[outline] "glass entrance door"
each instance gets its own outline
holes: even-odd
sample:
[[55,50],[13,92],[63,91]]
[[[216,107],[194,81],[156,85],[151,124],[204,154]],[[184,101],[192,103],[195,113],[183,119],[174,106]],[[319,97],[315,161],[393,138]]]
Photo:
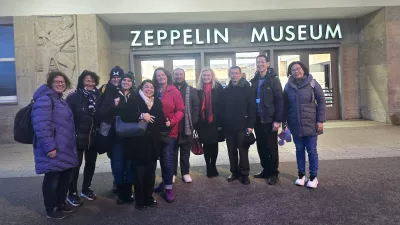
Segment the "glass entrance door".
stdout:
[[205,64],[206,66],[211,68],[214,72],[216,77],[216,80],[220,83],[225,87],[229,82],[228,71],[231,66],[236,65],[235,59],[235,53],[222,53],[218,54],[205,54]]
[[283,87],[284,87],[288,80],[287,71],[289,64],[294,61],[300,61],[308,67],[310,73],[317,82],[321,85],[325,95],[326,101],[326,120],[335,120],[339,119],[339,112],[340,104],[339,99],[338,76],[337,49],[322,49],[320,50],[301,50],[292,52],[284,51],[279,51],[275,53],[274,67],[278,74]]
[[188,55],[165,55],[143,56],[135,56],[134,61],[135,80],[137,85],[141,83],[145,79],[153,79],[154,70],[160,67],[163,67],[173,74],[173,70],[177,68],[182,68],[185,72],[185,78],[188,83],[194,87],[197,79],[196,75],[199,74],[201,69],[200,54],[192,54]]

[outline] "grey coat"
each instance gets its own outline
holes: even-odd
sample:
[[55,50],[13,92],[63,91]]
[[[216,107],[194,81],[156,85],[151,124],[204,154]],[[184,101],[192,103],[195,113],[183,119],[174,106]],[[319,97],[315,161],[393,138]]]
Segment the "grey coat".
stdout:
[[284,121],[287,121],[290,130],[293,136],[298,137],[313,136],[317,136],[317,131],[318,127],[317,122],[325,122],[325,109],[326,103],[324,94],[320,85],[316,80],[314,88],[310,84],[313,79],[312,75],[308,75],[305,79],[302,84],[298,85],[295,82],[293,77],[290,77],[288,81],[287,86],[284,90]]

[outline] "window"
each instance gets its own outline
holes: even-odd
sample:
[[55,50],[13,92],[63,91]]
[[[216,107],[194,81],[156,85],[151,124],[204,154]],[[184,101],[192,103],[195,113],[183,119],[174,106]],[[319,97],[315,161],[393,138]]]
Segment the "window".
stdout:
[[244,73],[246,77],[247,80],[251,80],[254,76],[256,72],[256,58],[259,54],[259,52],[246,52],[244,53],[236,53],[236,65],[240,67],[241,67],[242,73]]
[[141,61],[142,80],[142,81],[148,79],[152,80],[153,79],[153,75],[155,70],[156,69],[160,67],[164,67],[164,61],[162,60],[157,60],[153,61]]
[[7,25],[0,25],[0,50],[1,48],[0,55],[0,103],[4,103],[17,102],[16,93],[16,73],[15,64],[14,41],[14,33],[13,26]]
[[185,79],[187,83],[193,87],[196,87],[196,80],[195,71],[196,73],[195,66],[195,59],[182,59],[180,60],[173,60],[173,70],[177,69],[175,68],[180,68],[184,70],[185,72]]

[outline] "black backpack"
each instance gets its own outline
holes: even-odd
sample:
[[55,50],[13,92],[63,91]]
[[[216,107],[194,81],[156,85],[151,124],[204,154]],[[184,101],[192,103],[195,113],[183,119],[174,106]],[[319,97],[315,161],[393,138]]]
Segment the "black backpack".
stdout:
[[[24,144],[33,144],[34,131],[31,119],[31,116],[33,105],[35,101],[31,99],[31,103],[17,112],[14,122],[14,131],[13,129],[14,136],[14,140],[17,142]],[[52,111],[54,108],[54,104],[53,100],[49,95],[52,105]]]

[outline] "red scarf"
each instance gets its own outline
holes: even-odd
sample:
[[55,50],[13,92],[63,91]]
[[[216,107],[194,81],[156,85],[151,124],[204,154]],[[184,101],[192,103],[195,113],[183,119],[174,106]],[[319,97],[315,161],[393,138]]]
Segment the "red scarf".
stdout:
[[206,116],[209,124],[211,124],[213,120],[212,105],[212,97],[211,92],[212,88],[211,84],[204,84],[204,88],[202,104],[201,111],[203,121],[204,120],[206,120]]

